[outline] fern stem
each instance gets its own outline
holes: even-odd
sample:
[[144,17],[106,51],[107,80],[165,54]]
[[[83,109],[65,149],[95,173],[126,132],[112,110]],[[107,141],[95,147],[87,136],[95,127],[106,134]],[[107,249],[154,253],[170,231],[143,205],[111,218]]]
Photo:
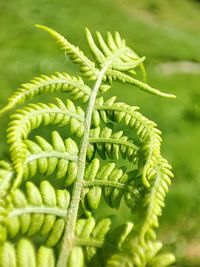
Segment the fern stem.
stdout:
[[132,193],[136,195],[140,194],[139,193],[139,191],[131,186],[129,186],[125,184],[117,182],[104,180],[95,180],[93,181],[85,181],[85,187],[101,186],[102,187],[112,187],[124,190]]
[[42,206],[40,207],[31,206],[27,207],[19,208],[15,209],[9,213],[9,216],[10,218],[24,214],[36,213],[37,214],[51,214],[55,216],[62,217],[66,217],[66,210],[65,210],[58,208],[53,208]]
[[43,158],[51,158],[64,159],[70,161],[75,161],[76,163],[77,159],[77,156],[75,155],[70,155],[69,153],[65,152],[49,151],[51,152],[42,152],[35,154],[33,154],[28,157],[27,158],[24,162],[24,166],[25,165],[35,160],[37,160]]
[[84,184],[83,182],[86,162],[86,155],[87,149],[89,142],[89,136],[91,124],[92,114],[94,107],[96,98],[98,91],[103,79],[103,77],[109,65],[107,63],[99,73],[95,84],[92,90],[88,106],[86,113],[85,122],[84,121],[85,131],[82,140],[78,161],[78,172],[76,181],[73,188],[72,197],[68,211],[66,219],[66,223],[65,230],[61,246],[61,250],[58,259],[57,263],[57,267],[63,267],[67,266],[67,261],[69,253],[72,248],[75,241],[74,234],[78,211],[81,194]]
[[116,70],[109,70],[107,74],[114,78],[115,79],[117,79],[121,81],[125,81],[126,83],[131,84],[135,86],[144,91],[148,92],[148,93],[163,97],[170,98],[176,98],[176,96],[172,94],[168,94],[160,91],[154,88],[153,88],[147,84],[142,82],[127,75],[123,73]]
[[140,149],[134,144],[129,142],[118,140],[120,139],[109,138],[105,138],[99,137],[97,138],[90,138],[90,143],[108,143],[122,145],[127,146],[137,151],[138,150]]

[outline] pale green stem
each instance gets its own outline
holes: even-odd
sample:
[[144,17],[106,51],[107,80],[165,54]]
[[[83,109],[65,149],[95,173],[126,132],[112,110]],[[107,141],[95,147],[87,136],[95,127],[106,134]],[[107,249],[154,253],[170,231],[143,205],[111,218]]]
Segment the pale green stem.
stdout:
[[123,141],[119,139],[109,138],[105,138],[99,137],[97,138],[90,138],[90,143],[108,143],[121,145],[129,147],[137,151],[138,150],[140,149],[134,144],[130,142]]
[[78,161],[78,172],[77,176],[72,193],[72,197],[68,211],[66,219],[66,225],[62,242],[61,246],[61,250],[58,259],[57,263],[57,267],[66,267],[69,253],[74,245],[75,239],[74,233],[76,224],[79,205],[82,190],[84,186],[83,179],[84,181],[84,176],[86,161],[86,155],[87,149],[89,142],[89,136],[91,124],[92,115],[98,90],[102,82],[104,74],[107,71],[108,65],[105,65],[99,73],[97,80],[92,90],[88,106],[86,113],[85,121],[84,123],[85,129],[82,141]]
[[176,96],[172,94],[170,94],[164,93],[154,88],[153,88],[147,84],[140,81],[131,77],[132,76],[127,75],[124,73],[120,72],[116,70],[109,70],[107,74],[115,78],[116,78],[121,81],[125,81],[126,83],[131,84],[141,89],[142,90],[158,96],[169,98],[176,98]]
[[85,187],[92,187],[96,186],[107,187],[111,187],[121,189],[132,193],[136,195],[140,194],[139,193],[139,191],[131,186],[118,182],[105,180],[96,180],[92,181],[85,181]]
[[33,206],[27,206],[29,207],[17,208],[15,209],[9,213],[9,217],[11,218],[16,216],[20,216],[20,215],[33,213],[36,214],[51,214],[55,216],[61,217],[65,217],[67,212],[66,210],[56,207],[49,207],[43,206],[39,207]]
[[37,160],[43,158],[51,158],[64,159],[70,161],[77,161],[77,157],[76,155],[72,155],[67,152],[59,152],[55,151],[52,151],[48,152],[42,152],[35,154],[33,154],[28,157],[27,158],[24,162],[24,166],[25,165],[35,160]]

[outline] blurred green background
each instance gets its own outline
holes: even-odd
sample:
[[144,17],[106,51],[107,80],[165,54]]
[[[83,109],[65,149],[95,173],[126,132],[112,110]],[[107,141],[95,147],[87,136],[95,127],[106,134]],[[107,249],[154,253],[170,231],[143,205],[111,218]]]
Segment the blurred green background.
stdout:
[[[63,34],[72,42],[80,46],[84,51],[88,52],[84,36],[84,30],[86,26],[93,31],[98,30],[102,32],[118,30],[127,41],[128,45],[133,48],[140,55],[146,55],[146,65],[148,76],[148,82],[154,87],[177,95],[177,100],[162,99],[142,92],[135,88],[116,84],[112,90],[112,94],[116,94],[120,99],[130,104],[140,106],[141,112],[149,118],[157,122],[163,133],[163,153],[173,166],[175,177],[171,190],[167,198],[167,204],[161,219],[161,226],[159,232],[160,239],[176,254],[177,260],[175,266],[188,267],[200,266],[200,162],[199,158],[200,142],[200,49],[200,1],[190,0],[106,0],[59,0],[55,1],[43,0],[12,0],[6,1],[0,0],[0,107],[6,102],[6,98],[22,83],[29,81],[33,76],[52,73],[57,70],[76,73],[77,68],[70,64],[63,54],[46,34],[33,27],[35,23],[48,25]],[[3,117],[1,121],[0,157],[5,157],[7,148],[5,141],[5,129],[9,118]]]

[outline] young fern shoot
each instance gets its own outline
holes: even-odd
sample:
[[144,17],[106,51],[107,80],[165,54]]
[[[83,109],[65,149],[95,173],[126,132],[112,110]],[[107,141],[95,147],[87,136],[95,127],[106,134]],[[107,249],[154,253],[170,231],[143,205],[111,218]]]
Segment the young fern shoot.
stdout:
[[[50,75],[42,75],[21,86],[8,100],[7,105],[0,110],[0,115],[21,105],[11,116],[7,131],[7,140],[10,150],[10,161],[0,160],[0,267],[7,267],[95,267],[165,267],[174,262],[174,255],[160,252],[162,244],[157,241],[156,230],[159,225],[158,218],[161,214],[172,176],[171,167],[161,154],[161,132],[156,128],[156,124],[142,115],[137,107],[118,102],[116,97],[107,98],[106,94],[115,81],[130,85],[152,94],[173,99],[174,95],[161,92],[145,83],[136,79],[136,72],[139,67],[145,77],[144,63],[145,57],[140,57],[130,48],[117,32],[113,35],[108,31],[106,41],[98,31],[95,41],[90,31],[86,28],[86,38],[95,61],[89,59],[81,50],[55,31],[45,26],[36,25],[36,27],[45,31],[51,35],[72,62],[79,65],[82,77],[74,77],[66,73],[57,73]],[[109,216],[103,217],[101,210],[105,205],[112,209],[119,209],[122,204],[139,218],[134,221],[125,221],[117,226]],[[63,97],[56,97],[54,103],[39,102],[26,105],[27,100],[34,99],[41,95],[63,93]],[[51,140],[34,134],[34,130],[46,126],[51,134]],[[56,128],[52,132],[52,125]]]

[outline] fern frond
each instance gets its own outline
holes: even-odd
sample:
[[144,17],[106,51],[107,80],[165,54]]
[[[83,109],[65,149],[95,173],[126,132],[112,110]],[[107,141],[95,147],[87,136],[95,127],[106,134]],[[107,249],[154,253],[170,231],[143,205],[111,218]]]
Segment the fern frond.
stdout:
[[[166,267],[170,265],[175,262],[175,259],[173,255],[169,253],[161,253],[160,255],[160,251],[162,247],[162,243],[158,242],[149,242],[147,248],[142,248],[131,244],[130,242],[128,246],[127,246],[119,252],[115,254],[114,254],[109,258],[106,266],[111,267],[141,267],[145,266],[154,267]],[[135,257],[135,253],[140,256]]]
[[103,121],[107,123],[107,118],[112,121],[120,123],[121,122],[133,129],[136,133],[141,139],[143,146],[145,162],[142,172],[142,178],[145,186],[149,187],[150,185],[148,181],[154,173],[154,167],[157,161],[160,156],[161,136],[160,137],[161,132],[156,128],[156,124],[145,117],[137,111],[138,107],[133,107],[121,102],[115,104],[115,98],[111,98],[104,103],[103,98],[99,98],[95,110],[99,110],[100,116]]
[[36,142],[29,140],[25,140],[24,142],[27,148],[27,153],[26,158],[24,162],[24,171],[23,175],[24,179],[29,178],[34,176],[38,173],[48,176],[55,172],[57,180],[66,177],[66,185],[70,185],[76,177],[77,171],[78,148],[75,142],[70,138],[63,140],[57,131],[52,131],[52,145],[43,138],[39,136],[35,136]]
[[108,70],[107,73],[107,79],[111,82],[116,80],[123,83],[127,83],[131,85],[135,86],[140,89],[151,94],[162,97],[169,98],[176,98],[176,96],[172,94],[162,93],[164,92],[159,91],[159,90],[152,87],[147,84],[136,79],[126,74],[116,70]]
[[107,253],[107,257],[105,266],[112,267],[133,267],[133,263],[127,249],[126,252],[124,248],[124,243],[127,239],[133,228],[133,223],[129,222],[126,223],[121,225],[120,225],[108,234],[108,239],[111,247],[115,248],[115,252],[111,251],[111,256],[109,250]]
[[82,74],[86,77],[93,80],[96,79],[97,76],[99,71],[95,67],[95,66],[94,62],[93,62],[85,56],[83,52],[77,47],[73,45],[66,39],[61,35],[55,31],[45,26],[40,25],[36,25],[36,27],[45,31],[49,33],[57,42],[61,48],[63,50],[64,50],[69,57],[72,61],[73,62],[77,64],[80,64]]
[[130,74],[135,74],[134,69],[140,65],[144,76],[146,76],[144,73],[144,68],[142,64],[145,59],[145,57],[140,58],[135,52],[126,45],[125,40],[121,38],[118,32],[116,32],[114,37],[109,31],[107,34],[107,42],[105,42],[102,36],[98,31],[97,36],[100,48],[98,48],[89,30],[86,28],[86,35],[89,46],[97,61],[101,67],[109,63],[109,67],[104,78],[104,81],[108,80],[110,83],[113,80],[117,80],[121,82],[130,84],[135,86],[142,90],[150,93],[156,95],[169,98],[175,98],[175,95],[163,93],[158,90],[153,88],[147,84],[135,79],[123,72],[130,72]]
[[138,234],[138,237],[136,238],[133,236],[132,240],[133,248],[132,247],[133,253],[133,261],[137,267],[143,267],[151,258],[152,260],[159,249],[161,248],[161,243],[156,250],[155,248],[159,243],[154,242],[156,235],[155,230],[158,226],[158,217],[161,216],[162,209],[164,205],[165,196],[168,191],[168,188],[171,183],[171,179],[173,175],[171,171],[171,167],[166,160],[161,157],[160,158],[156,166],[156,170],[154,174],[151,179],[151,185],[146,194],[144,201],[144,206],[146,210],[145,213],[144,221]]
[[175,262],[175,258],[173,254],[169,253],[164,253],[157,255],[148,263],[150,267],[166,267],[174,263]]
[[0,163],[0,197],[4,197],[6,195],[9,188],[11,184],[13,176],[14,176],[11,164],[5,161],[1,160]]
[[[87,263],[91,261],[91,260],[97,252],[97,248],[98,249],[104,246],[104,239],[110,228],[111,223],[110,219],[106,218],[107,219],[103,219],[97,223],[95,222],[94,218],[91,218],[87,219],[79,219],[76,224],[75,235],[76,240],[75,242],[77,247],[81,245],[83,252],[85,256],[85,263]],[[73,265],[73,267],[75,267],[78,265]]]
[[[132,251],[132,261],[134,265],[134,266],[139,267],[147,266],[154,267],[163,266],[161,267],[166,267],[170,265],[175,262],[175,257],[170,253],[166,253],[168,254],[162,253],[160,255],[160,251],[162,248],[162,243],[160,242],[156,242],[148,241],[145,247],[143,246],[144,247],[134,244],[130,244],[130,248]],[[167,261],[162,261],[162,259],[165,260]],[[156,265],[159,263],[161,265]]]
[[88,219],[79,219],[76,224],[74,243],[74,248],[70,251],[68,259],[67,264],[68,267],[79,267],[86,266],[86,264],[90,264],[91,261],[95,262],[94,261],[95,256],[98,256],[95,254],[98,254],[98,250],[104,245],[104,240],[106,235],[110,228],[111,221],[108,219],[103,219],[97,223],[95,221],[92,217]]
[[0,245],[2,245],[7,239],[6,221],[7,215],[7,211],[5,203],[6,202],[2,199],[0,199]]
[[84,129],[83,125],[84,117],[84,111],[80,107],[76,107],[68,98],[65,105],[58,97],[56,100],[57,104],[42,104],[44,103],[36,104],[32,104],[20,110],[15,114],[11,116],[12,120],[9,125],[7,137],[10,148],[11,156],[13,163],[14,169],[17,174],[17,178],[15,182],[15,186],[19,185],[20,182],[23,175],[23,164],[25,159],[26,153],[26,146],[24,141],[32,130],[39,127],[42,124],[46,126],[50,124],[54,125],[56,124],[60,127],[64,126],[69,124],[69,128],[70,132],[75,134],[80,137],[83,135]]
[[[129,84],[156,95],[171,98],[176,96],[163,93],[145,83],[133,78],[139,66],[145,79],[146,75],[143,64],[145,57],[139,57],[125,42],[117,32],[113,35],[108,32],[106,41],[98,31],[96,42],[87,28],[86,35],[89,47],[95,59],[95,63],[84,55],[80,49],[72,44],[56,31],[44,26],[36,25],[40,29],[48,32],[58,43],[72,62],[79,64],[83,76],[90,80],[94,80],[92,87],[86,85],[82,78],[58,72],[50,76],[42,75],[23,85],[8,99],[8,103],[0,112],[1,113],[38,96],[49,93],[69,93],[71,99],[79,101],[75,103],[68,99],[65,104],[61,99],[56,98],[56,103],[44,103],[30,104],[13,113],[7,132],[7,140],[10,150],[11,162],[0,161],[0,267],[9,267],[84,267],[102,266],[113,267],[166,267],[174,261],[172,254],[160,253],[162,244],[156,241],[156,230],[158,226],[158,220],[165,202],[165,197],[173,175],[171,171],[171,167],[161,154],[161,132],[156,128],[156,124],[142,115],[136,106],[132,106],[119,102],[113,97],[105,101],[102,96],[110,89],[114,80]],[[128,222],[123,218],[124,224],[116,226],[116,219],[112,220],[112,226],[109,216],[99,221],[99,209],[100,203],[110,208],[119,208],[123,200],[125,209],[129,208],[134,214],[134,222]],[[37,135],[33,141],[30,133],[41,126],[65,127],[62,138],[57,129],[52,131],[52,140],[48,141]],[[21,239],[22,235],[36,240],[37,248],[27,239]],[[55,248],[40,247],[40,242]],[[8,240],[16,241],[17,245],[12,245]],[[31,177],[34,182],[23,182]],[[42,178],[51,175],[48,179],[51,183]],[[122,159],[126,167],[121,166]]]
[[0,261],[1,267],[28,267],[26,266],[33,267],[55,267],[55,258],[53,250],[47,247],[43,246],[40,247],[36,252],[35,248],[31,242],[27,239],[20,239],[17,245],[13,244],[9,242],[5,242],[0,248]]
[[113,254],[107,262],[107,267],[134,267],[134,266],[131,259],[130,258],[126,253],[120,252],[121,253]]
[[90,159],[94,158],[95,154],[98,153],[102,159],[106,159],[107,157],[118,160],[120,155],[120,153],[123,158],[128,158],[129,161],[133,162],[136,160],[137,156],[138,148],[127,136],[123,135],[123,131],[115,132],[117,133],[112,133],[112,131],[110,128],[106,127],[101,130],[99,126],[98,128],[92,129],[90,132],[90,145],[88,146],[87,155],[88,159]]
[[0,110],[0,114],[4,113],[4,112],[13,108],[19,104],[24,103],[27,99],[31,99],[38,95],[50,93],[61,92],[68,93],[72,96],[73,100],[80,100],[84,103],[86,103],[90,97],[91,89],[86,85],[84,83],[81,77],[76,78],[65,73],[56,72],[55,74],[49,76],[45,75],[42,75],[33,79],[29,83],[23,84],[21,86],[8,100],[8,104],[4,108]]
[[[102,66],[108,61],[111,61],[110,67],[116,70],[123,71],[127,71],[132,70],[142,63],[144,61],[145,57],[141,58],[138,57],[135,52],[133,52],[130,48],[126,46],[125,41],[126,40],[121,39],[121,38],[118,32],[115,33],[115,37],[114,38],[110,32],[108,32],[107,37],[107,44],[104,40],[101,34],[97,32],[97,36],[100,48],[97,47],[90,31],[86,28],[86,35],[88,43],[88,44],[98,63]],[[117,54],[117,57],[115,57],[115,54]]]
[[171,184],[171,179],[173,175],[171,171],[171,167],[166,160],[161,157],[160,158],[154,168],[155,168],[155,174],[151,177],[150,186],[144,200],[144,206],[147,209],[145,218],[144,223],[140,232],[141,243],[145,243],[145,238],[156,239],[156,235],[153,229],[158,227],[158,216],[161,216],[162,210],[164,206],[165,201],[165,196],[168,191],[168,189]]
[[140,194],[139,189],[135,187],[135,183],[133,173],[126,173],[123,169],[117,168],[114,162],[107,163],[104,167],[100,167],[100,163],[99,159],[95,158],[91,162],[88,166],[85,172],[84,184],[87,189],[88,190],[84,193],[87,205],[89,208],[94,210],[98,208],[102,195],[103,195],[108,205],[112,208],[119,208],[123,196],[128,207],[132,208],[135,204],[136,199],[138,198]]
[[[21,190],[17,189],[7,197],[5,201],[7,204],[7,214],[2,222],[3,226],[6,227],[7,235],[11,238],[15,237],[19,233],[20,233],[29,237],[39,232],[41,235],[46,237],[46,245],[51,246],[55,246],[59,241],[62,236],[65,224],[64,220],[70,200],[70,196],[68,191],[64,190],[55,190],[50,183],[46,181],[41,181],[39,190],[33,183],[29,182],[26,183],[26,193],[23,193]],[[6,220],[6,224],[4,223]]]

